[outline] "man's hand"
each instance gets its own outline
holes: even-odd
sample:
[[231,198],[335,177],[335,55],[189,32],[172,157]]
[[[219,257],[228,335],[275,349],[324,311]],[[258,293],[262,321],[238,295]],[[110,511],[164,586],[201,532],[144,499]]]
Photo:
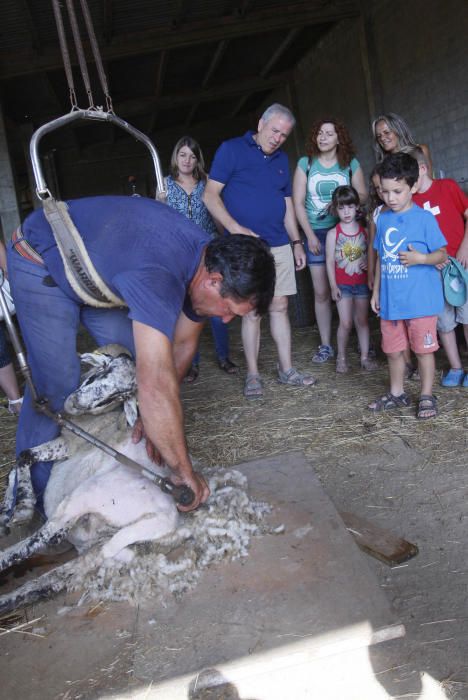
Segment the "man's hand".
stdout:
[[408,267],[414,265],[421,264],[425,264],[426,260],[426,255],[414,249],[414,247],[410,244],[408,244],[408,251],[401,251],[399,254],[399,259],[402,264]]
[[371,298],[370,303],[372,309],[376,314],[378,317],[380,314],[380,300],[379,295],[375,293],[375,290]]
[[240,225],[237,225],[237,226],[229,231],[233,235],[241,234],[253,237],[260,237],[256,233],[249,229]]
[[148,456],[150,460],[159,465],[163,464],[162,463],[162,459],[160,454],[156,447],[146,435],[141,418],[138,418],[134,426],[132,433],[132,442],[135,444],[139,443],[143,438],[146,440],[146,451]]
[[199,505],[207,500],[210,494],[209,488],[204,478],[199,473],[192,471],[191,473],[184,476],[179,476],[173,472],[171,476],[171,481],[177,485],[185,485],[191,488],[195,497],[193,502],[188,506],[177,505],[178,509],[183,512],[187,512],[196,509]]
[[303,245],[302,244],[298,245],[293,245],[293,252],[295,263],[296,270],[301,270],[305,268],[306,264],[306,256]]
[[315,234],[312,234],[307,236],[308,243],[309,249],[313,255],[319,255],[321,251],[321,244],[319,240]]

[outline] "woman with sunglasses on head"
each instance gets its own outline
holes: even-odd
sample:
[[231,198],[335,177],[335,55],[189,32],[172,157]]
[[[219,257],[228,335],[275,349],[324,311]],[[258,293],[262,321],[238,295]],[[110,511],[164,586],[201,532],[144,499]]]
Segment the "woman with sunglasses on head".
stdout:
[[377,162],[381,162],[386,155],[393,154],[401,151],[406,152],[410,152],[413,148],[417,147],[421,148],[428,163],[428,170],[432,173],[433,167],[429,147],[425,144],[417,144],[407,124],[403,118],[395,113],[390,112],[379,116],[372,122],[372,131],[374,139],[374,148],[377,158]]

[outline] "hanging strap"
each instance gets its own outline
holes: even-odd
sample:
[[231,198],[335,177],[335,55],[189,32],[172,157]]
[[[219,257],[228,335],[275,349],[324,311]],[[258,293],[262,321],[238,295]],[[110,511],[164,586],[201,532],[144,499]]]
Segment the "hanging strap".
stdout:
[[69,214],[67,205],[63,202],[57,201],[52,197],[43,200],[44,213],[51,227],[62,259],[67,280],[74,291],[85,304],[100,308],[109,308],[126,306],[126,303],[109,289],[96,270],[87,252],[80,234]]
[[77,108],[77,102],[76,93],[71,65],[70,56],[66,39],[64,27],[59,0],[52,0],[52,4],[55,18],[64,67],[68,85],[70,98],[72,109]]
[[107,111],[113,111],[112,99],[110,95],[107,79],[104,68],[90,13],[86,0],[80,0],[81,7],[87,30],[89,39],[97,70],[102,89],[106,99]]

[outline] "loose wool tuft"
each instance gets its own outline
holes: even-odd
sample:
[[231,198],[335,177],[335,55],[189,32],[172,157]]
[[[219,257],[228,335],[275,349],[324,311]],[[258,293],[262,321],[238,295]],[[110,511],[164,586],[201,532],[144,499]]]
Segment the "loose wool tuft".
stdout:
[[193,513],[181,515],[178,530],[159,541],[134,545],[135,556],[130,563],[109,562],[96,568],[88,554],[80,558],[80,565],[70,578],[67,586],[68,590],[87,591],[86,600],[127,600],[136,604],[155,599],[164,600],[169,595],[179,598],[195,586],[202,572],[210,566],[223,560],[230,561],[247,556],[252,536],[273,532],[274,528],[265,522],[265,516],[272,510],[268,504],[250,500],[247,494],[247,478],[236,470],[212,473],[209,484],[212,493],[208,502]]

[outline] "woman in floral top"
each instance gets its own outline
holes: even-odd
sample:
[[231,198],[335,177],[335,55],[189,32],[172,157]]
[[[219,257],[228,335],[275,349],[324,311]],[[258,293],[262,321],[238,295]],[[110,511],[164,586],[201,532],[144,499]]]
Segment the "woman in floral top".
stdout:
[[[222,233],[222,229],[218,229],[202,200],[207,178],[204,168],[204,160],[199,144],[189,136],[185,136],[178,141],[174,148],[171,159],[170,175],[166,178],[167,196],[166,203],[191,220],[212,236]],[[229,358],[229,342],[227,325],[218,318],[211,318],[210,321],[219,367],[228,374],[237,374],[238,368]],[[192,365],[184,381],[193,382],[198,377],[200,356],[198,351],[193,360]]]

